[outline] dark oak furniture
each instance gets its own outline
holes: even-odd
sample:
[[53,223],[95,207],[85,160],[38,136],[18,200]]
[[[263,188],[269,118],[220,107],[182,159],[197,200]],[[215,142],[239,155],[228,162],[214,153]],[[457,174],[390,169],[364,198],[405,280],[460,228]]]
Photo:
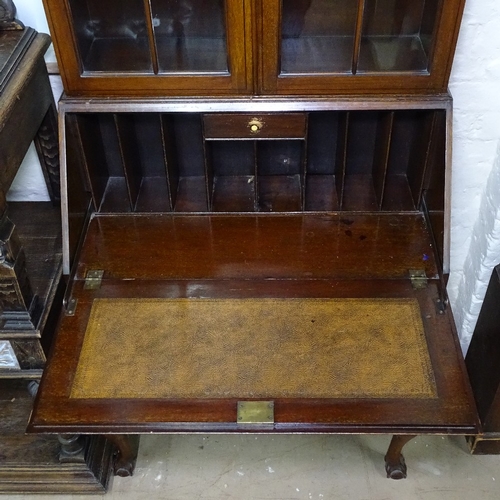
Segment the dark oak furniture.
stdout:
[[[60,232],[58,226],[59,208],[50,203],[39,203],[33,211],[16,209],[14,217],[10,213],[4,198],[31,143],[34,139],[52,200],[57,204],[59,200],[59,161],[56,112],[43,56],[50,42],[48,35],[37,34],[31,27],[21,30],[0,31],[0,105],[0,241],[2,257],[0,267],[0,339],[9,344],[15,357],[14,361],[15,367],[0,367],[0,377],[40,378],[45,361],[45,354],[51,341],[41,337],[61,275],[62,263]],[[45,233],[43,220],[48,220]]]
[[[50,43],[50,37],[25,27],[13,17],[15,10],[12,3],[0,0],[0,293],[0,493],[65,493],[104,492],[109,481],[112,448],[103,438],[85,438],[71,445],[63,438],[58,439],[54,436],[27,436],[25,431],[33,403],[31,392],[35,392],[45,364],[63,297],[61,228],[59,174],[59,154],[56,110],[43,56]],[[5,196],[30,145],[34,139],[51,199],[47,202],[5,202]],[[71,463],[67,463],[68,451],[72,451]]]
[[26,426],[33,404],[33,398],[27,394],[25,381],[19,379],[13,380],[1,379],[0,384],[0,437],[2,444],[2,455],[0,461],[0,494],[4,495],[41,493],[46,494],[64,494],[105,493],[110,476],[113,451],[110,444],[103,438],[93,437],[77,444],[76,453],[70,456],[61,453],[61,444],[64,440],[51,435],[26,435]]
[[445,290],[449,264],[449,209],[452,103],[446,87],[463,5],[463,1],[327,2],[320,0],[139,2],[45,1],[68,96],[60,102],[63,214],[64,273],[69,275],[65,310],[60,319],[55,348],[44,377],[29,427],[33,432],[106,435],[118,448],[115,473],[132,474],[141,432],[375,433],[395,434],[386,457],[387,476],[397,479],[407,475],[401,447],[417,434],[475,434],[478,420]]
[[477,435],[468,437],[471,452],[475,454],[500,454],[500,397],[498,393],[498,386],[500,382],[500,370],[498,369],[500,357],[500,314],[499,310],[500,294],[500,266],[496,266],[493,270],[469,348],[465,360],[481,423],[481,432]]

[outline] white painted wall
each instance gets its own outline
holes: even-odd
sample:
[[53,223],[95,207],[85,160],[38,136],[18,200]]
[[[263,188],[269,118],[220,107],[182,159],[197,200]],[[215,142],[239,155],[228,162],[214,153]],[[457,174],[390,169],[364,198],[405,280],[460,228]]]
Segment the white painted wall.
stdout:
[[33,28],[42,33],[49,33],[43,7],[42,0],[14,0],[17,10],[17,18],[21,20],[24,24]]
[[496,0],[467,0],[450,83],[450,89],[454,97],[454,136],[452,202],[451,253],[451,272],[448,290],[463,348],[468,346],[493,265],[500,262],[500,236],[495,228],[498,222],[500,203],[500,192],[494,194],[495,179],[500,169],[500,153],[498,149],[500,142],[500,3]]
[[[467,0],[463,21],[450,83],[455,105],[452,198],[451,257],[451,272],[448,290],[463,348],[467,348],[493,264],[500,262],[500,231],[498,227],[500,215],[500,182],[496,180],[500,170],[500,2],[496,0]],[[42,0],[16,0],[19,18],[25,23],[43,32],[48,32],[42,6]],[[35,173],[32,157],[27,168],[20,172],[20,179],[14,186],[17,192],[16,196],[26,199],[36,199],[43,190],[40,186],[43,177]],[[31,186],[26,185],[27,180],[31,180]]]

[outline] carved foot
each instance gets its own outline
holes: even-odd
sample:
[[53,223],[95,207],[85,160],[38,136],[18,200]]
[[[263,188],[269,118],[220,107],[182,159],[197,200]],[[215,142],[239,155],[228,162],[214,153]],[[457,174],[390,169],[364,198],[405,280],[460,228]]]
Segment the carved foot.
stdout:
[[399,458],[396,463],[388,460],[386,454],[385,461],[385,467],[388,478],[396,480],[405,479],[407,476],[407,469],[406,465],[405,460],[402,454],[400,454]]
[[130,461],[126,460],[120,455],[118,455],[115,460],[114,467],[114,475],[121,477],[132,477],[135,467],[135,462],[131,463]]
[[105,437],[114,444],[113,445],[117,448],[114,465],[114,474],[121,477],[127,477],[132,476],[135,468],[138,452],[140,435],[109,435]]
[[409,436],[405,435],[399,436],[397,435],[392,438],[389,448],[385,457],[385,467],[388,478],[396,480],[407,478],[407,468],[404,457],[401,452],[405,444],[415,437],[414,435]]

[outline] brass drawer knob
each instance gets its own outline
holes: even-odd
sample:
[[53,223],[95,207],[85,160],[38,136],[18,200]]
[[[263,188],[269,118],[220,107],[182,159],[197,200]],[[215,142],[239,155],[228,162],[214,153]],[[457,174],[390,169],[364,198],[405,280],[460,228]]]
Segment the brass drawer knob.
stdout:
[[253,118],[248,124],[248,126],[251,132],[255,134],[259,133],[260,131],[263,127],[263,122],[256,118]]

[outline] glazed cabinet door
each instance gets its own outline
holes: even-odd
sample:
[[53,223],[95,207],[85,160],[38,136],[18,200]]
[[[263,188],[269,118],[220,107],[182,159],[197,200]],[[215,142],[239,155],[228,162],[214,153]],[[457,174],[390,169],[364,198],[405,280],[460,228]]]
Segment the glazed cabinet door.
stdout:
[[67,91],[70,95],[156,95],[204,95],[248,92],[252,84],[247,66],[252,60],[245,54],[251,50],[250,39],[245,38],[245,24],[250,21],[249,0],[44,0]]
[[446,89],[447,82],[463,7],[463,0],[261,0],[262,20],[260,36],[262,40],[262,86],[264,93],[315,93],[406,92],[410,93]]

